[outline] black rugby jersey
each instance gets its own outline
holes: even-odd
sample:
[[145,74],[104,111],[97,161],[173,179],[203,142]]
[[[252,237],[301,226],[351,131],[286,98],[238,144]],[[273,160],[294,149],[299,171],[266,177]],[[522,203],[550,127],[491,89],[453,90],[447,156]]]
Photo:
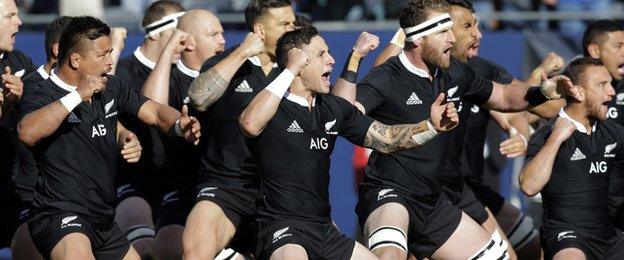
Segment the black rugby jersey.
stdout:
[[[21,201],[32,201],[34,190],[39,172],[36,160],[30,150],[21,142],[16,142],[17,161],[18,165],[12,175],[13,183],[13,190]],[[42,64],[37,70],[22,78],[24,86],[23,98],[17,103],[16,111],[19,115],[24,100],[28,100],[27,95],[34,92],[39,87],[39,83],[49,78],[49,74],[44,69]]]
[[[275,65],[268,75],[265,74],[257,57],[252,57],[243,64],[234,75],[223,95],[201,115],[202,128],[205,135],[202,139],[206,148],[202,156],[199,174],[199,184],[209,182],[215,185],[245,185],[238,188],[251,188],[246,185],[258,185],[248,183],[248,180],[257,180],[257,170],[250,153],[245,144],[245,140],[239,128],[238,119],[240,114],[251,99],[278,76],[281,70]],[[201,72],[205,72],[225,58],[239,46],[235,46],[209,59],[203,64]],[[245,183],[241,183],[241,179],[246,179]]]
[[613,121],[618,124],[624,126],[624,80],[620,80],[618,81],[613,81],[612,84],[616,93],[615,97],[614,97],[610,103],[607,115],[608,119]]
[[[146,99],[131,89],[129,85],[118,77],[109,76],[105,91],[95,94],[92,98],[91,103],[83,102],[72,111],[53,134],[41,140],[31,149],[39,165],[41,176],[36,186],[33,206],[37,211],[54,212],[70,212],[82,215],[90,221],[97,223],[110,223],[114,217],[114,208],[116,196],[114,186],[118,152],[116,137],[116,125],[119,117],[136,117],[140,108]],[[43,81],[35,92],[27,96],[20,113],[20,118],[47,105],[60,99],[69,93],[72,87],[62,81],[53,73],[50,79]]]
[[[587,135],[585,126],[571,119],[578,129],[560,146],[555,159],[550,179],[541,192],[544,211],[544,229],[557,228],[569,228],[583,231],[603,237],[610,237],[616,234],[607,208],[609,177],[612,172],[612,165],[615,161],[624,159],[624,127],[607,120],[606,122],[596,122],[591,135]],[[556,118],[555,118],[532,135],[528,150],[527,162],[536,156],[551,134]],[[562,109],[558,117],[569,117]],[[620,174],[614,171],[613,174]]]
[[356,107],[339,97],[329,94],[317,94],[310,111],[307,99],[288,93],[286,97],[282,99],[276,113],[259,136],[248,140],[249,148],[257,164],[261,181],[260,194],[260,202],[258,213],[265,220],[295,219],[326,223],[331,221],[328,189],[329,183],[330,156],[334,148],[336,137],[342,136],[358,146],[363,144],[369,128],[373,120],[359,112]]
[[[441,92],[446,93],[447,102],[455,102],[455,106],[459,109],[464,98],[476,104],[484,104],[489,98],[493,89],[493,84],[478,76],[470,69],[453,59],[449,68],[445,70],[439,69],[432,71],[434,78],[432,83],[427,73],[413,66],[403,52],[371,71],[357,86],[357,101],[363,105],[368,115],[384,124],[396,124],[417,123],[428,119],[430,114],[430,106]],[[451,133],[441,133],[440,135],[422,146],[389,155],[373,152],[368,163],[362,185],[374,187],[393,187],[407,194],[412,194],[429,203],[434,203],[440,195],[442,176]]]
[[[165,183],[176,189],[183,188],[195,189],[196,178],[200,160],[199,147],[189,142],[182,138],[166,136],[161,134],[164,141],[165,155],[165,161],[163,165],[164,174],[167,179]],[[194,79],[198,76],[199,72],[191,70],[180,61],[176,67],[171,70],[169,89],[169,97],[168,102],[170,106],[179,111],[182,110],[183,105],[187,105],[190,117],[198,114],[191,105],[188,95],[188,90]],[[204,143],[200,141],[200,147]]]
[[[483,156],[483,149],[485,140],[486,130],[490,117],[489,110],[473,104],[469,102],[462,102],[459,112],[460,120],[460,125],[453,129],[448,155],[444,178],[444,185],[455,191],[460,192],[463,186],[461,168],[462,164],[461,159],[463,151],[471,161],[467,165],[473,170],[472,166],[482,169],[484,161]],[[479,57],[476,57],[469,60],[467,64],[476,74],[488,80],[503,84],[509,84],[513,81],[513,77],[507,73],[505,69],[499,65]]]
[[[137,118],[130,118],[126,119],[122,118],[121,123],[129,130],[135,133],[141,142],[143,148],[140,160],[136,163],[132,163],[122,162],[120,174],[138,174],[137,171],[146,174],[153,174],[160,169],[164,161],[164,149],[162,140],[158,131],[150,128],[141,123]],[[119,60],[116,68],[115,75],[126,81],[135,92],[141,93],[144,84],[155,66],[155,62],[151,61],[144,56],[138,47],[131,56]]]
[[[8,197],[8,193],[10,190],[10,177],[16,173],[16,141],[15,128],[16,114],[14,110],[11,114],[0,121],[0,195],[3,199]],[[0,73],[4,73],[4,68],[8,66],[11,70],[11,74],[22,78],[36,69],[31,59],[25,54],[18,50],[13,50],[15,51],[0,54]],[[3,111],[3,113],[7,113],[7,111]]]

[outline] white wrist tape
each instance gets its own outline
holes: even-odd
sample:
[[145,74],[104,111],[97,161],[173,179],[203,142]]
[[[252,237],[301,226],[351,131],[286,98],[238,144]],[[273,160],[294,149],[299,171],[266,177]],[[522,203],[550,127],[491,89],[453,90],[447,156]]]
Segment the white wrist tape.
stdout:
[[435,128],[429,120],[427,120],[427,123],[428,131],[412,135],[412,140],[419,145],[425,144],[438,135],[438,133],[435,129]]
[[509,134],[510,136],[514,136],[516,135],[520,136],[524,143],[525,147],[528,147],[528,141],[524,135],[520,133],[519,132],[516,128],[512,127],[511,126],[509,130]]
[[281,99],[288,90],[291,84],[295,77],[293,73],[289,70],[288,69],[284,69],[278,77],[269,84],[265,89],[269,91],[275,95]]
[[70,112],[76,107],[80,104],[82,103],[82,98],[78,92],[77,91],[73,91],[68,94],[62,98],[61,97],[60,101],[66,109]]
[[403,29],[401,28],[399,28],[395,33],[393,37],[390,42],[392,44],[394,44],[400,47],[400,48],[404,48],[404,42],[405,40],[400,41],[399,39],[401,35],[402,33],[403,35]]
[[174,127],[174,131],[177,136],[181,137],[185,136],[184,135],[181,128],[180,123],[180,119],[178,119],[175,124]]

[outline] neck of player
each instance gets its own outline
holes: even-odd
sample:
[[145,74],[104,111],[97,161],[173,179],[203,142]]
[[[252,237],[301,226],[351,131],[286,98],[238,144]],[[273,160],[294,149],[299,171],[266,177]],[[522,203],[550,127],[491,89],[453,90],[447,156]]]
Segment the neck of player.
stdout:
[[307,87],[306,87],[301,78],[301,77],[298,76],[293,80],[289,88],[290,93],[303,98],[308,101],[309,107],[311,111],[312,101],[316,95],[317,94]]
[[433,77],[431,71],[435,68],[426,64],[422,58],[422,56],[421,52],[422,48],[414,48],[410,49],[406,47],[404,50],[404,52],[407,58],[411,64],[417,68],[425,71],[428,73],[430,80],[434,81],[433,80]]
[[82,79],[82,75],[81,75],[77,72],[69,67],[70,66],[64,65],[66,66],[61,66],[56,69],[55,72],[59,79],[68,84],[72,86],[78,86]]
[[588,129],[588,135],[590,131],[591,132],[592,127],[595,122],[595,119],[592,119],[583,104],[582,104],[572,103],[574,104],[570,104],[564,108],[564,110],[568,116],[578,122],[585,126],[585,129]]
[[203,59],[202,61],[201,58],[197,57],[194,52],[186,52],[186,51],[181,53],[181,61],[184,65],[190,69],[197,71],[199,71],[200,70],[203,63]]
[[149,60],[155,63],[157,62],[163,49],[160,45],[158,40],[156,40],[146,39],[140,47],[140,52]]

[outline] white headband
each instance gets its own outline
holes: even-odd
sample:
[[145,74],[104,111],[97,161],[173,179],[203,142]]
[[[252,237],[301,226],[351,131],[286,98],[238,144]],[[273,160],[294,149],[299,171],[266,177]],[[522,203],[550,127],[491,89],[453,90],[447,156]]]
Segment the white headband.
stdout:
[[452,28],[453,23],[449,14],[446,13],[441,15],[434,17],[422,23],[412,27],[407,28],[403,28],[406,36],[406,42],[413,42],[422,37],[434,34],[435,33]]
[[144,38],[148,38],[157,35],[162,32],[169,29],[177,27],[178,22],[180,17],[182,17],[186,12],[179,12],[165,16],[159,20],[149,24],[144,27],[146,33]]

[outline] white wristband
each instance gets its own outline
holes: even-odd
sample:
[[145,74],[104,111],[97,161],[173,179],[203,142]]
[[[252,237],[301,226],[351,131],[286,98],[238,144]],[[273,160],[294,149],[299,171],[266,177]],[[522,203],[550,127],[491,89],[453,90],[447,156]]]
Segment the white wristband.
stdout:
[[78,92],[77,91],[73,91],[68,94],[62,98],[61,97],[60,101],[66,109],[70,112],[76,107],[83,102],[82,98]]
[[428,131],[412,135],[412,138],[416,144],[421,145],[425,144],[438,135],[438,133],[432,123],[428,120],[427,121]]
[[284,69],[281,73],[281,74],[277,76],[277,78],[270,83],[265,89],[269,91],[280,98],[282,98],[284,95],[288,90],[291,84],[295,77],[293,73],[289,70],[288,69]]
[[184,137],[184,135],[181,128],[180,123],[180,119],[178,119],[175,124],[174,127],[174,131],[176,135],[180,137]]
[[400,35],[403,33],[403,29],[401,28],[399,28],[394,35],[390,42],[392,44],[394,44],[402,48],[404,47],[404,40],[401,42],[399,42]]

